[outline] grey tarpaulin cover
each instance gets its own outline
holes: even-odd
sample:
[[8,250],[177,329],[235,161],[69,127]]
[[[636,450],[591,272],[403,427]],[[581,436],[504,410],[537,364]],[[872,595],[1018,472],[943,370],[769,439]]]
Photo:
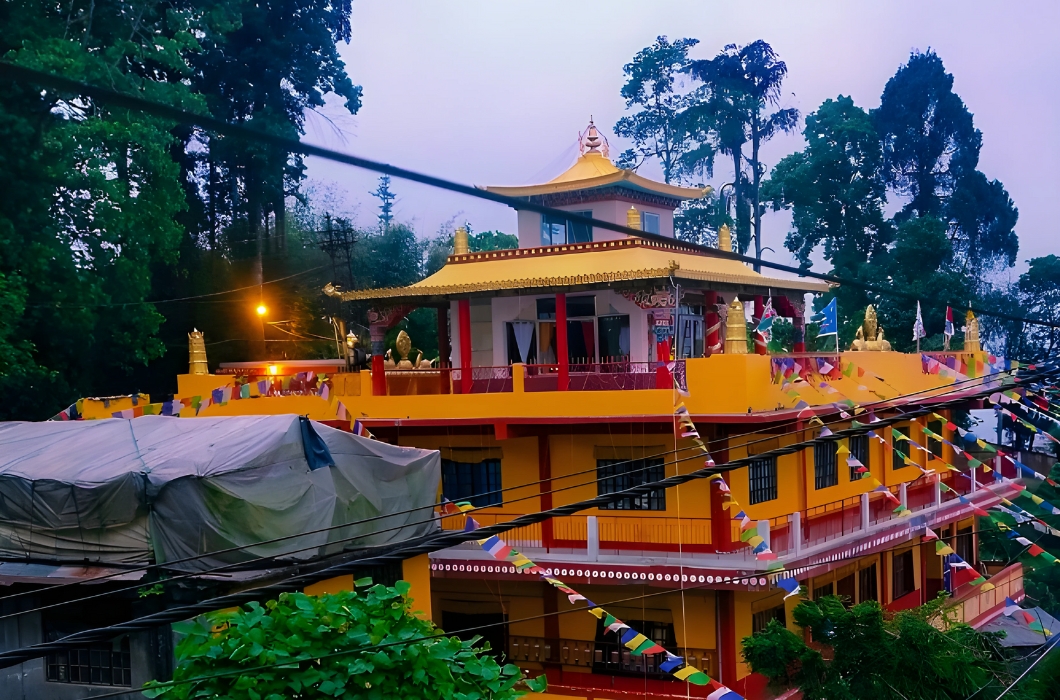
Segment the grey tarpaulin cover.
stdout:
[[351,546],[378,545],[424,534],[436,529],[429,506],[436,501],[440,472],[439,452],[392,446],[288,415],[181,419],[161,416],[89,421],[0,423],[0,559],[127,564],[162,563],[419,507],[423,510],[200,559],[182,568],[203,569],[269,555],[299,560],[338,552],[352,544],[338,541],[362,534]]

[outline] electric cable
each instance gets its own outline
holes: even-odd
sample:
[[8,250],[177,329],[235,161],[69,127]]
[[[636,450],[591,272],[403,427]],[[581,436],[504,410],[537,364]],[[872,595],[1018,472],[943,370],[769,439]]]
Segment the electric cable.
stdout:
[[[91,304],[66,304],[62,303],[50,304],[31,304],[27,306],[50,308],[85,308],[108,307],[121,307],[152,304],[159,304],[190,301],[240,292],[291,279],[306,274],[329,267],[329,265],[321,265],[282,277],[242,287],[219,291],[177,298],[156,300],[146,300],[126,302],[114,302]],[[0,60],[0,67],[4,64]]]
[[[102,87],[89,84],[0,60],[0,77],[52,89],[84,95],[122,107],[236,138],[259,142],[286,152],[318,157],[508,206],[516,209],[563,217],[576,222],[663,244],[675,250],[684,250],[769,268],[797,275],[861,289],[881,295],[913,300],[919,299],[915,294],[887,288],[853,279],[782,264],[675,239],[539,204],[530,200],[502,195],[480,188],[425,174],[268,133],[243,125],[232,123]],[[950,306],[968,308],[975,313],[1005,320],[1060,329],[1060,323],[1017,316],[998,311],[969,306],[957,301],[949,301]]]
[[[45,590],[49,592],[73,586],[124,576],[135,572],[156,569],[168,569],[178,564],[296,538],[408,514],[422,510],[433,509],[445,503],[441,502],[351,522],[272,539],[192,556],[160,564],[154,564],[63,584]],[[184,573],[159,582],[164,583],[204,576],[226,570],[244,568],[251,564],[277,560],[278,558],[320,547],[319,543],[307,547],[197,571]],[[111,590],[85,597],[72,599],[17,612],[0,615],[1,620],[139,589],[143,585],[138,583],[128,587]],[[432,522],[437,518],[433,515],[429,519],[407,523],[330,542],[329,545],[346,543],[359,539]],[[605,477],[599,477],[587,482],[573,484],[545,492],[539,492],[504,502],[499,505],[509,505],[516,502],[538,498],[542,495],[556,493],[597,483]],[[651,456],[655,457],[673,454],[689,450],[698,450],[695,455],[664,463],[664,467],[703,457],[695,445]],[[0,597],[0,602],[15,598],[37,594],[40,590],[32,590]],[[501,489],[487,494],[527,488],[542,483],[547,480],[540,481]],[[589,469],[582,472],[552,478],[546,481],[557,481],[596,471]],[[367,549],[390,546],[397,543],[387,543],[383,545],[370,545]],[[755,442],[730,447],[728,449],[739,449]],[[647,466],[627,473],[644,471],[653,467]],[[773,436],[762,440],[773,440]],[[638,460],[625,460],[632,463]]]
[[[422,554],[449,548],[469,541],[482,539],[559,516],[570,515],[590,508],[603,506],[619,500],[669,488],[698,479],[703,479],[744,466],[752,460],[793,454],[813,445],[864,433],[932,412],[929,408],[910,411],[901,417],[882,419],[871,425],[842,429],[827,438],[814,438],[747,457],[638,485],[624,490],[518,517],[506,522],[483,527],[472,531],[451,531],[418,538],[418,542],[394,549],[384,554],[354,558],[308,573],[299,574],[281,581],[220,596],[199,602],[173,607],[110,626],[82,631],[53,642],[37,644],[0,653],[0,668],[12,665],[91,641],[105,640],[122,633],[152,628],[164,624],[191,618],[205,612],[239,605],[254,600],[266,599],[280,593],[299,590],[318,581],[353,572],[363,566],[388,564]],[[975,395],[938,404],[943,408],[960,405]],[[1044,366],[1030,377],[1045,376],[1055,370],[1045,370]],[[983,395],[994,391],[989,388]]]
[[[221,678],[248,674],[295,663],[314,662],[349,654],[368,652],[399,645],[435,640],[439,637],[449,637],[553,617],[557,616],[586,611],[589,607],[573,607],[559,610],[516,619],[484,624],[466,628],[444,632],[438,636],[430,636],[366,646],[323,655],[230,671],[159,683],[153,687],[159,689]],[[701,590],[713,591],[718,589],[708,588],[714,584],[697,584],[688,586],[683,585],[675,589],[668,589],[608,601],[598,604],[598,607],[613,606],[681,592]],[[92,695],[93,699],[116,697],[141,692],[144,688],[132,688],[101,695]],[[909,541],[878,550],[875,554],[881,554],[907,546]],[[861,559],[871,555],[857,554],[837,558],[834,562]],[[954,534],[952,538],[971,536],[980,533],[978,531]]]

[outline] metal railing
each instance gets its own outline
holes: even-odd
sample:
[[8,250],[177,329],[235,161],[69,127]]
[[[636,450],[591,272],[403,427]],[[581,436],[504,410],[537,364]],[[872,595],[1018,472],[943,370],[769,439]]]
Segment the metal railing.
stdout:
[[[514,663],[552,663],[591,669],[595,673],[617,674],[645,674],[669,677],[668,673],[660,670],[659,665],[667,659],[663,654],[636,656],[618,642],[601,642],[584,640],[554,639],[510,635],[508,639],[507,661]],[[682,649],[678,652],[690,663],[711,675],[715,674],[715,651],[703,649]]]

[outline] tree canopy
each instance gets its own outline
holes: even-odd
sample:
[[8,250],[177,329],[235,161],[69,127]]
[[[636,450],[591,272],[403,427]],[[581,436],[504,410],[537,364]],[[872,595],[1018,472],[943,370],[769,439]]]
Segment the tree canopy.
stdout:
[[478,638],[466,641],[447,636],[430,622],[416,616],[412,610],[408,582],[400,581],[393,587],[375,585],[359,580],[360,590],[316,596],[290,592],[263,605],[253,602],[236,611],[211,613],[202,620],[173,626],[183,637],[177,647],[178,666],[173,680],[191,682],[145,689],[144,695],[172,700],[202,697],[223,697],[235,700],[279,700],[289,698],[339,698],[343,699],[428,698],[468,700],[510,700],[528,691],[544,690],[544,677],[524,681],[517,666],[498,664]]
[[745,658],[752,670],[767,677],[772,683],[797,686],[807,700],[862,700],[868,698],[883,700],[963,700],[997,676],[1009,680],[1006,659],[995,634],[981,633],[946,616],[943,597],[921,607],[887,616],[876,601],[867,601],[848,608],[839,596],[826,596],[818,600],[801,602],[793,611],[794,622],[810,631],[813,646],[774,620],[762,631],[743,640]]

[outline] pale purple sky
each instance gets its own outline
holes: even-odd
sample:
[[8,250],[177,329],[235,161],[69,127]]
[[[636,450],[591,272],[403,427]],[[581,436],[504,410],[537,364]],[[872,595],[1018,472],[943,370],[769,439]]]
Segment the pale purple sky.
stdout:
[[[1060,4],[1054,0],[1007,3],[950,0],[769,2],[662,1],[642,2],[504,2],[469,0],[453,2],[354,0],[352,43],[339,47],[352,79],[364,89],[363,108],[353,117],[330,103],[323,116],[310,115],[305,140],[396,165],[474,185],[516,185],[549,180],[574,162],[576,137],[591,115],[611,141],[614,155],[626,146],[610,133],[615,121],[624,114],[622,66],[658,35],[699,38],[692,57],[711,57],[727,43],[744,44],[760,38],[770,42],[790,68],[783,104],[812,112],[825,99],[848,93],[863,108],[877,107],[884,84],[915,48],[938,52],[984,136],[979,169],[1003,182],[1019,209],[1020,271],[1025,259],[1057,252],[1055,202],[1060,185],[1060,50]],[[433,235],[441,223],[457,214],[478,230],[497,229],[515,233],[516,213],[501,206],[396,180],[397,219],[412,222],[421,235]],[[349,208],[358,205],[361,224],[374,224],[377,201],[367,193],[376,186],[376,174],[311,158],[308,177],[316,183],[334,187]],[[771,260],[791,262],[782,245],[789,217],[770,214],[764,222],[764,243],[778,251]],[[763,152],[768,166],[802,146],[801,134],[776,138]],[[731,165],[719,160],[712,185],[732,180]],[[657,176],[658,168],[644,167],[641,174]]]

